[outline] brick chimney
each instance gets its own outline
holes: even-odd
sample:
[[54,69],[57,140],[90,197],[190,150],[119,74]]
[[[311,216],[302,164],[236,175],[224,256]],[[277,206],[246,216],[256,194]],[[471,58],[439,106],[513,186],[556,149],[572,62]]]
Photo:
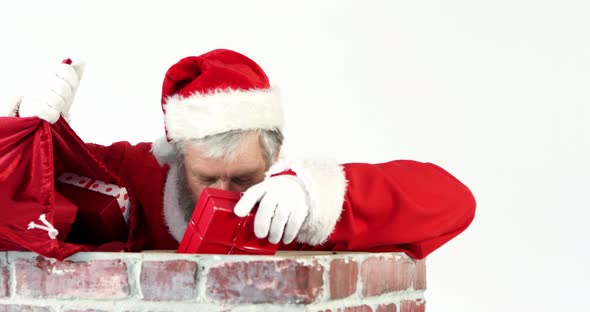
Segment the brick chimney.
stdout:
[[0,257],[0,311],[69,311],[127,311],[131,312],[148,311],[269,311],[416,312],[425,311],[425,261],[416,261],[401,253],[322,253],[280,253],[276,256],[225,256],[177,254],[170,252],[122,253],[79,253],[61,263],[27,252],[1,252]]

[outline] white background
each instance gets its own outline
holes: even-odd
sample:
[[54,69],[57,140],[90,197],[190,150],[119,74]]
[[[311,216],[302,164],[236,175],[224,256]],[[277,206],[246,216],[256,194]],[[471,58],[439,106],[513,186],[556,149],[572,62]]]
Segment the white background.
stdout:
[[259,63],[282,92],[287,119],[287,148],[292,154],[330,156],[342,161],[377,162],[407,158],[437,163],[453,173],[473,190],[478,202],[477,218],[467,231],[428,257],[427,311],[590,311],[589,293],[588,204],[590,164],[590,2],[557,0],[445,1],[356,1],[209,1],[167,1],[155,6],[148,1],[41,2],[15,1],[0,3],[0,92],[2,96],[17,95],[48,65],[68,56],[82,57],[89,63],[72,112],[72,126],[84,140],[106,144],[117,140],[150,141],[163,133],[160,100],[161,81],[166,69],[180,58],[223,47],[241,51]]

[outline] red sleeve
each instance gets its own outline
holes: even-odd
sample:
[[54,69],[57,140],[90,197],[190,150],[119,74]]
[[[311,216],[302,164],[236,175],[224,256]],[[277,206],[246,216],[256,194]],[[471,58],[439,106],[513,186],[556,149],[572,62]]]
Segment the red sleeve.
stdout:
[[423,258],[436,249],[466,229],[473,219],[475,211],[475,200],[469,189],[445,170],[433,164],[403,160],[374,165],[364,164],[346,164],[344,168],[348,184],[341,216],[328,240],[328,244],[334,244],[335,249],[353,250],[362,249],[370,251],[392,251],[400,249],[417,258]]
[[126,153],[128,149],[133,146],[128,142],[117,142],[107,146],[91,143],[85,143],[87,148],[89,149],[98,160],[102,162],[112,171],[120,174],[122,165],[125,160]]
[[[416,258],[423,258],[460,233],[471,223],[475,212],[475,200],[469,189],[445,170],[433,164],[406,160],[399,160],[380,164],[370,164],[354,163],[341,166],[343,183],[338,182],[337,173],[324,164],[319,171],[316,165],[291,166],[298,176],[302,178],[310,196],[311,207],[307,222],[313,226],[304,226],[298,237],[298,242],[306,244],[295,248],[302,249],[350,251],[403,251]],[[325,200],[333,195],[345,198],[336,206],[334,198]],[[314,239],[310,239],[312,233],[326,233]],[[340,188],[345,188],[345,193],[340,192]],[[285,246],[288,250],[294,246]]]

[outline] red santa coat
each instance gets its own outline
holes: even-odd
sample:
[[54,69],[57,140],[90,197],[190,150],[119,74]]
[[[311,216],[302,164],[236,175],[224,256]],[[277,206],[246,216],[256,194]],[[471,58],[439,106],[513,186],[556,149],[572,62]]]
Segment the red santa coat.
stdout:
[[[475,200],[468,188],[446,171],[434,164],[405,160],[398,160],[380,164],[355,163],[339,165],[328,162],[309,161],[279,165],[276,170],[291,169],[302,179],[310,197],[311,207],[307,220],[293,244],[280,246],[280,249],[353,251],[402,251],[416,258],[423,258],[467,228],[475,214]],[[109,146],[87,144],[89,149],[114,172],[118,174],[135,201],[135,208],[132,215],[129,249],[136,251],[150,249],[167,250],[176,249],[186,227],[186,223],[175,205],[175,169],[166,165],[161,166],[152,153],[151,143],[141,143],[134,146],[126,142],[119,142]]]

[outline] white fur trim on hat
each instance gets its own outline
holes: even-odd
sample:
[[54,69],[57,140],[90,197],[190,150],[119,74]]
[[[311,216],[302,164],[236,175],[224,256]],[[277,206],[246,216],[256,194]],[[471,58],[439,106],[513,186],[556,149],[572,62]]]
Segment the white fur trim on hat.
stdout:
[[151,146],[151,151],[160,165],[169,164],[173,163],[176,158],[176,154],[177,150],[174,144],[167,141],[166,137],[160,137],[153,142]]
[[166,127],[170,139],[174,142],[200,138],[233,130],[262,129],[273,129],[282,127],[282,111],[280,105],[277,89],[230,90],[219,90],[206,94],[196,93],[184,98],[176,94],[168,98],[164,106]]
[[177,166],[171,166],[167,174],[166,181],[164,189],[163,208],[164,220],[168,228],[169,233],[179,242],[181,241],[188,226],[188,222],[185,218],[179,206],[178,183],[178,170]]
[[347,185],[345,174],[342,166],[332,160],[324,159],[307,159],[299,161],[288,161],[282,160],[271,168],[269,172],[277,173],[285,170],[290,169],[296,173],[298,178],[302,180],[310,199],[310,209],[309,214],[306,219],[297,236],[297,242],[312,245],[318,245],[324,243],[333,231],[342,211]]

